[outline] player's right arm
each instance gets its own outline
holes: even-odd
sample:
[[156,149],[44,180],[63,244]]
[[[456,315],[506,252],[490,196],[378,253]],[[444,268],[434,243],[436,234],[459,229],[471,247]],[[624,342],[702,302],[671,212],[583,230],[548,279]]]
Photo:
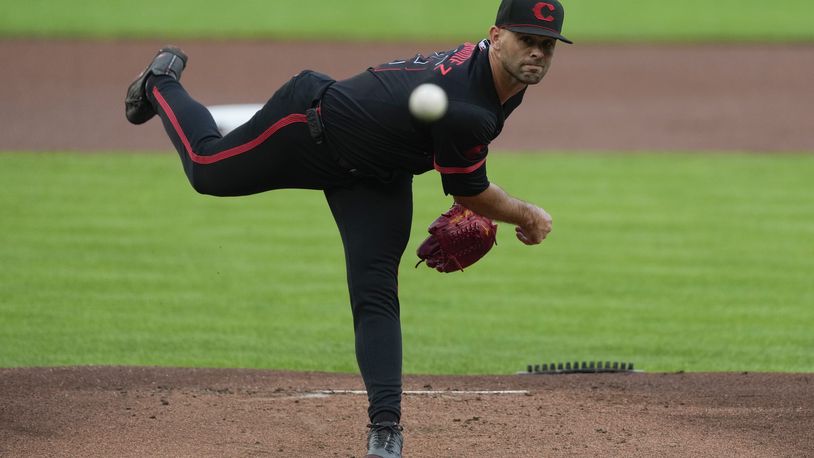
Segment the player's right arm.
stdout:
[[514,198],[492,182],[482,193],[471,196],[463,196],[453,195],[455,201],[474,212],[492,219],[516,225],[516,236],[522,242],[528,245],[535,245],[541,243],[552,230],[552,218],[545,210],[530,203]]

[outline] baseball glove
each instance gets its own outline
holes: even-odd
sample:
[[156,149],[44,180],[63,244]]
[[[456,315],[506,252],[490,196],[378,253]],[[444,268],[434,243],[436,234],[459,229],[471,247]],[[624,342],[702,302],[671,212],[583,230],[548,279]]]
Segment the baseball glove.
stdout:
[[435,220],[428,228],[430,235],[418,248],[417,254],[420,259],[416,266],[426,261],[427,266],[434,268],[440,272],[450,272],[464,269],[482,258],[496,243],[496,236],[497,226],[490,219],[475,213],[455,202],[450,209]]

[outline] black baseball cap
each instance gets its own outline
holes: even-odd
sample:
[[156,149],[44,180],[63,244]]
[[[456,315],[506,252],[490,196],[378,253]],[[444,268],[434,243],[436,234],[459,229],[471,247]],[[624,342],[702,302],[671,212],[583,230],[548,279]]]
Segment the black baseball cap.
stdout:
[[502,0],[497,15],[495,25],[514,32],[545,36],[554,38],[570,44],[574,43],[561,34],[565,13],[562,4],[557,0]]

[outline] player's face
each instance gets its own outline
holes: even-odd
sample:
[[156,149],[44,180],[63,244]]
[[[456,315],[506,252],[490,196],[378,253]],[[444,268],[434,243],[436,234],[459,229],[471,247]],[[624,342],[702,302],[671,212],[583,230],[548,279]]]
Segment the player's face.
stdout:
[[539,83],[547,73],[552,63],[557,41],[556,39],[542,36],[514,32],[503,29],[499,33],[498,55],[504,69],[517,80],[523,84],[530,85]]

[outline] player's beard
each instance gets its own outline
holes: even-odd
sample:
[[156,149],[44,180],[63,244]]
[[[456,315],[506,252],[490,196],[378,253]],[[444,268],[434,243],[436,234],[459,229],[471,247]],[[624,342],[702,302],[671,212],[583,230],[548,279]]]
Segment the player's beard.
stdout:
[[[516,66],[512,67],[504,60],[503,65],[505,70],[521,83],[527,85],[531,85],[538,84],[543,79],[547,72],[547,67],[535,63],[533,64],[527,64],[520,61]],[[536,70],[527,69],[523,70],[525,65],[534,65]]]

